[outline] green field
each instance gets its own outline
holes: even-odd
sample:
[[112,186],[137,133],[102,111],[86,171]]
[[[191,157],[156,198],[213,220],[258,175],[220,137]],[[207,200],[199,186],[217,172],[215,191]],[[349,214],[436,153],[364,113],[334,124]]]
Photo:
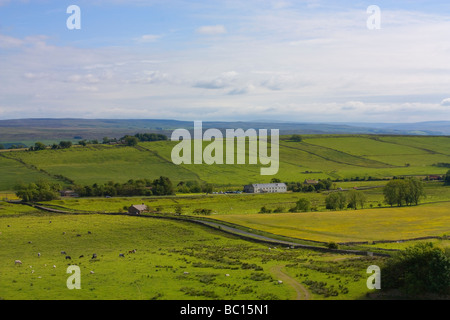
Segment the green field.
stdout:
[[[260,176],[261,165],[237,164],[190,165],[186,164],[178,165],[172,164],[171,151],[176,142],[166,141],[140,143],[137,147],[98,145],[91,145],[84,147],[74,147],[64,150],[49,150],[34,152],[21,151],[3,152],[0,161],[0,175],[8,177],[0,182],[0,190],[12,190],[15,184],[20,181],[27,182],[39,178],[56,179],[60,176],[66,177],[78,184],[104,183],[108,181],[125,182],[131,179],[148,178],[153,179],[162,175],[168,177],[174,182],[193,180],[208,182],[221,187],[241,187],[246,184],[268,182],[275,176]],[[432,166],[437,163],[450,163],[449,137],[371,136],[345,136],[333,135],[327,136],[314,135],[306,136],[302,142],[289,141],[287,137],[280,137],[280,163],[279,170],[275,177],[285,181],[302,181],[306,179],[315,179],[330,178],[334,180],[343,179],[385,178],[401,175],[418,175],[445,174],[447,168]]]
[[450,202],[445,203],[424,205],[412,207],[369,209],[328,212],[283,213],[277,214],[218,215],[214,218],[251,228],[289,237],[319,241],[349,242],[358,241],[393,240],[410,239],[419,237],[448,235],[450,231]]
[[[308,250],[268,249],[267,245],[248,242],[226,234],[188,223],[137,217],[95,215],[60,215],[30,212],[26,215],[14,216],[8,215],[0,217],[0,239],[2,246],[0,253],[0,298],[5,299],[24,299],[29,300],[52,299],[130,299],[134,300],[165,299],[241,299],[250,300],[279,299],[296,299],[296,292],[290,285],[278,283],[278,274],[273,270],[288,267],[292,279],[299,273],[314,281],[322,281],[337,291],[332,295],[311,292],[307,299],[362,299],[370,291],[365,284],[365,270],[369,264],[382,263],[382,258],[359,258],[337,279],[329,276],[331,271],[312,269],[311,261],[317,261],[321,263],[337,261],[344,264],[355,256],[316,252]],[[69,275],[65,272],[69,265],[79,265],[81,273],[81,290],[69,290],[65,284]],[[23,265],[15,265],[15,259],[21,260]],[[64,250],[72,259],[66,261]],[[97,254],[97,259],[91,259],[93,253]],[[127,253],[135,248],[137,253]],[[119,257],[119,253],[124,253],[124,257]]]

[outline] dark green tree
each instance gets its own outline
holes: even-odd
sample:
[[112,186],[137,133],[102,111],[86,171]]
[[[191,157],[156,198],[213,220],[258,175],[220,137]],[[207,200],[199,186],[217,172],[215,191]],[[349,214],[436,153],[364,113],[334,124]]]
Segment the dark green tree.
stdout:
[[382,289],[399,289],[407,294],[414,295],[427,293],[450,294],[450,259],[441,248],[434,247],[432,243],[421,243],[408,248],[393,255],[381,269],[381,283]]
[[325,200],[326,207],[327,209],[336,210],[342,210],[346,207],[347,203],[346,196],[341,192],[333,192],[328,195]]
[[366,197],[364,193],[354,190],[350,190],[352,191],[349,191],[346,198],[347,198],[348,207],[356,210],[359,205],[363,209],[366,201]]
[[444,185],[450,185],[450,171],[449,169],[444,177]]
[[300,142],[304,139],[298,134],[293,134],[290,139],[291,141]]

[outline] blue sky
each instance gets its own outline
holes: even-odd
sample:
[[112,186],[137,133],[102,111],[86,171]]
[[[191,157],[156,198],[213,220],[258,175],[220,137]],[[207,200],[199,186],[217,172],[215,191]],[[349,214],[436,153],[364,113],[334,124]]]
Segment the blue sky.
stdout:
[[[145,118],[195,120],[279,120],[317,122],[412,122],[450,119],[450,5],[445,1],[383,1],[259,0],[237,1],[124,0],[62,1],[40,0],[0,0],[0,119],[35,117],[112,118]],[[70,30],[66,27],[67,7],[74,4],[81,9],[81,30]],[[369,30],[366,23],[370,16],[366,10],[371,4],[380,7],[381,29]]]

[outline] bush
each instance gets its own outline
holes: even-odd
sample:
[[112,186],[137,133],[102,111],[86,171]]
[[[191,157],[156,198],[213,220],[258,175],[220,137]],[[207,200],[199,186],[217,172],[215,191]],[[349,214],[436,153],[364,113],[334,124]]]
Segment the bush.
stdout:
[[272,211],[272,210],[267,208],[264,206],[260,209],[259,213],[271,213]]
[[338,245],[334,242],[330,242],[328,243],[327,244],[327,248],[332,249],[338,249]]
[[450,258],[442,249],[434,247],[432,243],[420,243],[416,245],[408,248],[404,251],[400,252],[392,257],[381,270],[381,277],[382,289],[399,289],[409,295],[416,295],[422,293],[429,293],[446,294],[450,293]]

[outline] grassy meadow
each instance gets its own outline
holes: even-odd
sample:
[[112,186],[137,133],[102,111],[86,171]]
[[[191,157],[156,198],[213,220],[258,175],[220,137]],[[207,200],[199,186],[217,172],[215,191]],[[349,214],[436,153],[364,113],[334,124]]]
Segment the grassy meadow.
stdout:
[[[278,284],[278,274],[272,270],[282,268],[293,277],[300,272],[304,280],[320,281],[325,284],[326,290],[311,292],[309,299],[363,299],[370,291],[365,284],[365,268],[374,263],[382,263],[382,258],[358,257],[305,250],[271,249],[266,245],[248,242],[222,233],[189,223],[138,217],[98,215],[64,215],[35,212],[19,215],[4,215],[5,210],[0,208],[0,239],[2,246],[0,253],[0,269],[2,273],[0,280],[0,298],[5,299],[24,299],[28,300],[53,299],[63,300],[82,299],[94,300],[101,299],[130,299],[134,300],[165,299],[241,299],[247,300],[296,299],[296,291],[286,283]],[[314,268],[312,263],[317,260],[322,263],[349,260],[352,269],[341,273],[341,277],[330,279],[330,275],[340,271],[337,265],[334,271]],[[69,290],[65,284],[69,275],[66,271],[69,265],[79,265],[81,276],[81,290]],[[23,265],[14,265],[16,259],[22,260]],[[304,287],[311,286],[313,282],[305,282]],[[66,254],[72,257],[70,261],[65,258]],[[127,253],[136,248],[136,253]],[[98,258],[92,259],[94,252]],[[124,257],[119,257],[119,253],[124,253]]]

